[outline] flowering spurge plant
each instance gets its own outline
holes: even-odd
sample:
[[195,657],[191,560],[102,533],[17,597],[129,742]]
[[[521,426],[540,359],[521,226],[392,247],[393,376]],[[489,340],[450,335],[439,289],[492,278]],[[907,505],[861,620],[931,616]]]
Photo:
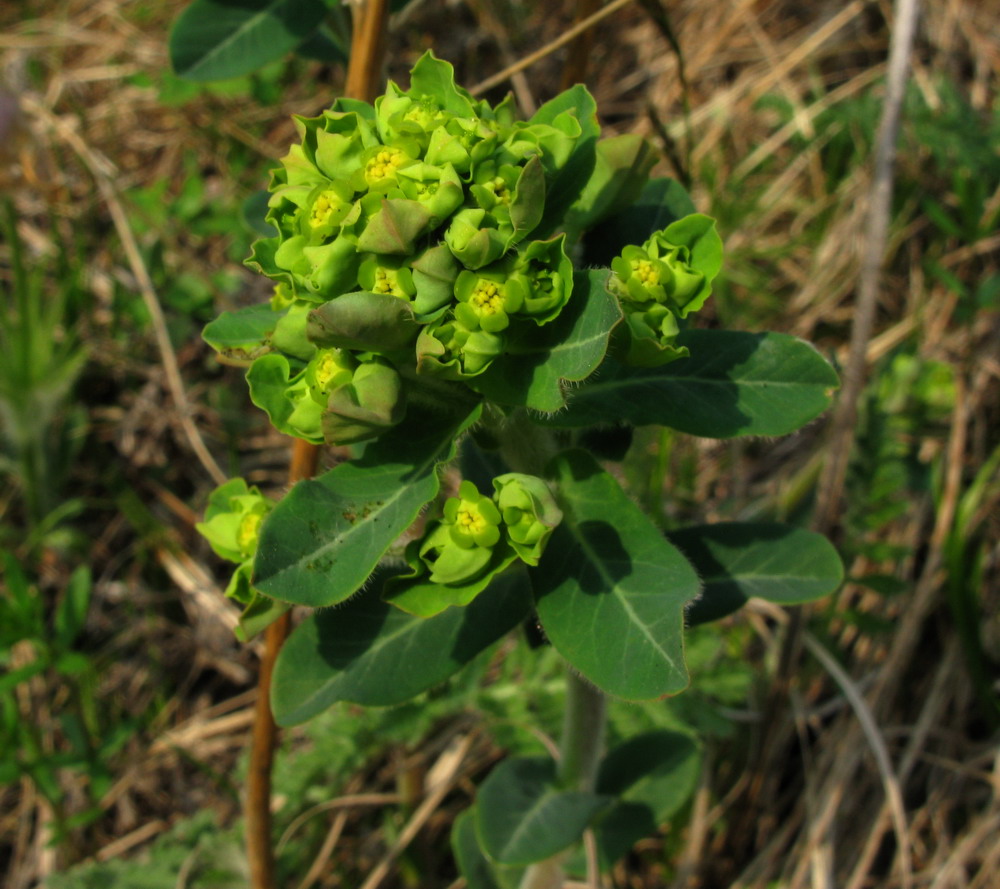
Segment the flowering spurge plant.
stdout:
[[[518,120],[509,99],[493,107],[456,86],[451,66],[427,54],[416,64],[407,90],[392,84],[373,105],[342,99],[320,117],[297,120],[300,137],[273,175],[268,216],[274,235],[256,243],[250,264],[275,281],[274,297],[266,304],[221,315],[204,333],[225,361],[246,365],[251,396],[278,429],[311,442],[352,446],[353,458],[294,488],[274,506],[238,480],[214,493],[202,529],[218,553],[239,565],[229,592],[247,606],[242,632],[248,637],[295,604],[316,609],[290,636],[276,664],[270,703],[279,724],[294,725],[341,701],[380,707],[398,704],[435,687],[522,624],[538,628],[568,665],[566,721],[561,760],[510,757],[490,773],[472,810],[457,821],[452,841],[460,868],[472,888],[556,886],[559,867],[576,867],[568,851],[592,828],[604,869],[682,805],[697,772],[697,742],[683,731],[639,735],[606,752],[602,749],[604,700],[646,701],[681,692],[687,686],[684,628],[729,615],[753,595],[787,604],[830,593],[842,578],[839,558],[822,536],[773,522],[704,525],[663,532],[624,491],[606,464],[622,459],[632,427],[655,424],[705,437],[780,436],[801,427],[827,409],[838,377],[813,347],[790,336],[692,328],[691,317],[706,302],[723,260],[714,221],[698,213],[675,181],[650,177],[652,150],[635,135],[601,139],[593,100],[582,86],[560,94],[528,120]],[[441,491],[446,465],[462,479]]]

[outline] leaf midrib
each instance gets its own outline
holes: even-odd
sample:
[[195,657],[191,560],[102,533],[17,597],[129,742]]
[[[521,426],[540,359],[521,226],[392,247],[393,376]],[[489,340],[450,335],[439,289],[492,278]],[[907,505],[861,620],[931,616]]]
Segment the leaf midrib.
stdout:
[[258,28],[264,19],[272,17],[278,22],[282,21],[280,17],[270,15],[274,9],[287,4],[287,0],[273,0],[267,6],[248,19],[224,40],[216,44],[185,72],[188,76],[207,66],[211,66],[212,62],[229,49],[231,44],[239,40],[246,32]]

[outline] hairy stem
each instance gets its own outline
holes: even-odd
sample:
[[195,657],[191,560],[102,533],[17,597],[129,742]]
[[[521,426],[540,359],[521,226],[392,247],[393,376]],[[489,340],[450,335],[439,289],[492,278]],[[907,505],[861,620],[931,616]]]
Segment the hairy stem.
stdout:
[[[558,774],[560,785],[565,789],[587,792],[593,790],[599,763],[603,750],[607,712],[605,695],[570,669],[567,675],[567,697],[560,751],[561,755]],[[561,889],[564,879],[561,864],[566,852],[528,867],[518,889]]]

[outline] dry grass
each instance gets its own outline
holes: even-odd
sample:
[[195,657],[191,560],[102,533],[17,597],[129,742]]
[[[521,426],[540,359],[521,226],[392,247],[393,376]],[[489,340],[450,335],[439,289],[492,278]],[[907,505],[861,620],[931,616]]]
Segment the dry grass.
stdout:
[[[165,33],[180,3],[50,1],[0,12],[1,86],[20,106],[18,125],[0,146],[0,186],[16,200],[23,239],[40,263],[57,248],[52,234],[82,230],[93,309],[87,332],[104,401],[88,403],[94,435],[154,518],[152,534],[112,507],[90,521],[98,603],[92,631],[115,654],[102,693],[125,701],[121,712],[144,713],[167,681],[174,691],[154,722],[131,741],[86,853],[100,860],[133,853],[181,815],[206,806],[235,818],[236,807],[193,762],[228,774],[246,741],[254,660],[229,641],[233,615],[190,528],[225,452],[225,425],[206,394],[220,379],[195,339],[172,345],[139,249],[130,248],[129,191],[164,179],[174,194],[194,166],[215,190],[231,189],[233,147],[276,158],[292,138],[289,113],[315,114],[338,94],[339,71],[288,85],[277,106],[214,95],[167,107],[135,74],[157,75],[166,67]],[[875,333],[867,348],[873,366],[902,345],[954,369],[959,395],[945,434],[928,434],[915,448],[942,473],[937,502],[919,498],[876,534],[910,556],[886,561],[858,554],[848,573],[898,572],[908,591],[891,599],[849,582],[831,607],[819,606],[825,636],[791,647],[777,686],[761,688],[745,747],[719,747],[681,834],[650,840],[616,870],[615,886],[644,887],[992,889],[1000,872],[1000,763],[996,731],[980,714],[948,610],[947,546],[973,475],[996,446],[1000,414],[1000,338],[994,313],[960,320],[956,295],[923,271],[930,235],[927,220],[914,211],[891,232]],[[872,89],[885,72],[888,3],[795,3],[761,0],[703,3],[670,3],[669,24],[684,52],[683,71],[659,24],[636,2],[601,24],[586,76],[609,130],[645,132],[693,181],[696,204],[724,208],[752,194],[724,232],[734,268],[715,320],[742,326],[762,317],[844,360],[858,282],[860,238],[871,171],[858,165],[831,188],[815,123],[826,110]],[[391,75],[400,78],[425,46],[456,62],[462,82],[477,83],[560,36],[574,17],[515,0],[423,0],[400,17],[390,40]],[[823,429],[818,425],[784,442],[738,445],[692,441],[670,459],[696,461],[698,516],[713,518],[791,507],[788,491],[810,486],[823,456]],[[912,77],[931,107],[942,103],[939,78],[950,77],[980,112],[1000,102],[1000,21],[990,0],[931,0],[926,5]],[[457,725],[421,756],[445,773],[395,844],[352,834],[356,809],[329,803],[338,812],[301,885],[325,886],[322,863],[348,853],[372,864],[368,886],[392,884],[391,862],[422,825],[442,843],[452,809],[438,809],[446,788],[463,787],[496,755],[487,741]],[[28,782],[0,791],[0,859],[9,889],[26,889],[63,865],[70,849],[46,847],[53,815]],[[988,542],[980,605],[987,616],[1000,607],[1000,488],[994,479],[964,529]],[[240,460],[255,482],[281,487],[284,445],[260,425],[244,433]],[[962,281],[1000,270],[1000,242],[938,244],[941,264]],[[177,264],[198,271],[238,266],[226,254],[226,240],[169,234],[162,248]],[[557,91],[564,51],[546,55],[511,81],[523,107],[535,107]],[[145,298],[154,320],[141,344],[116,337],[113,295],[122,285]],[[785,614],[767,611],[749,616],[759,630],[760,669],[773,669],[785,643]],[[52,689],[36,682],[21,700],[27,717],[44,720]],[[900,176],[920,181],[920,151],[900,156]],[[784,123],[758,100],[777,95],[792,109]],[[766,267],[770,294],[754,292],[753,266]],[[892,633],[866,631],[857,616],[891,622]],[[70,567],[53,556],[48,582],[55,587]],[[125,600],[146,617],[122,628]],[[260,287],[247,273],[244,298],[254,299]],[[184,610],[173,614],[157,601],[166,594]],[[374,779],[354,793],[390,790]],[[679,850],[667,869],[664,849]],[[997,639],[983,641],[996,657]]]

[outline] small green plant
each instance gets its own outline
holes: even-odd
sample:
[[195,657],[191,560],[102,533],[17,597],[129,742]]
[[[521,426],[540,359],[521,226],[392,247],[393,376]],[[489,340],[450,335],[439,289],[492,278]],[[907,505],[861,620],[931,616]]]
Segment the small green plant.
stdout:
[[[107,723],[96,696],[99,676],[97,663],[79,648],[93,589],[89,569],[81,566],[68,578],[49,619],[46,600],[11,553],[0,550],[0,565],[5,592],[0,603],[0,786],[27,777],[52,809],[55,843],[72,847],[81,829],[104,814],[98,803],[114,782],[111,762],[136,729],[132,723],[124,721],[111,728]],[[83,807],[78,799],[71,797],[62,777],[69,772],[85,773]],[[53,701],[50,690],[58,688],[61,692]]]
[[[662,533],[588,446],[597,431],[656,424],[698,436],[783,435],[814,419],[828,406],[838,378],[814,348],[789,336],[689,328],[722,265],[722,239],[675,181],[649,178],[652,150],[636,135],[602,139],[593,98],[579,85],[554,98],[528,120],[518,120],[510,98],[493,107],[456,86],[452,66],[427,54],[416,64],[408,90],[391,83],[374,105],[342,98],[317,118],[297,118],[300,138],[272,176],[267,220],[277,233],[255,243],[250,264],[276,282],[270,302],[219,316],[204,336],[227,362],[245,364],[252,399],[281,431],[310,442],[353,446],[353,457],[273,503],[238,479],[213,493],[202,529],[218,553],[238,565],[228,592],[245,605],[242,633],[251,636],[296,604],[317,609],[292,634],[277,661],[270,704],[281,725],[304,722],[341,700],[374,707],[399,704],[444,681],[521,624],[538,627],[568,668],[561,758],[511,757],[495,768],[452,833],[455,856],[470,887],[556,887],[573,848],[591,828],[605,869],[682,803],[690,784],[664,807],[672,761],[696,754],[687,735],[659,730],[626,737],[604,753],[605,698],[647,701],[682,692],[688,684],[684,629],[729,615],[753,595],[788,604],[828,594],[842,578],[839,557],[824,537],[771,523],[723,523]],[[453,464],[463,480],[442,492],[443,467]]]
[[0,281],[4,304],[0,308],[0,472],[13,481],[19,494],[22,522],[29,530],[28,544],[33,547],[52,534],[59,523],[83,507],[78,499],[63,501],[60,495],[87,426],[81,409],[73,403],[72,392],[88,356],[74,329],[82,289],[71,246],[62,244],[52,267],[27,259],[17,227],[17,215],[12,203],[5,199],[0,206],[0,229],[7,247],[4,274]]

